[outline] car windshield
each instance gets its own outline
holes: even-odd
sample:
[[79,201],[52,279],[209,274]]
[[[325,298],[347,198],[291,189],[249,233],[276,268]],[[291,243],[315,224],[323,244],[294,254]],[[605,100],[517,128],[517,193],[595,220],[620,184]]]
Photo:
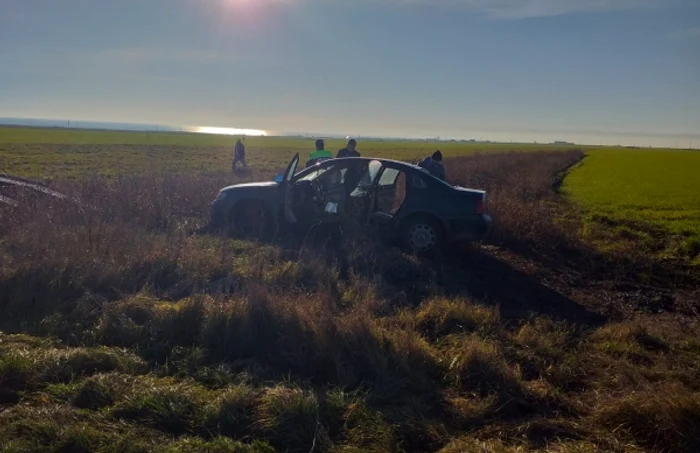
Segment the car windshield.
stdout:
[[321,176],[321,175],[334,168],[336,168],[334,166],[330,166],[328,167],[324,167],[313,171],[298,179],[297,181],[309,181],[314,180]]
[[299,160],[299,156],[297,153],[293,158],[289,165],[289,166],[286,172],[286,181],[289,182],[293,177],[296,172]]

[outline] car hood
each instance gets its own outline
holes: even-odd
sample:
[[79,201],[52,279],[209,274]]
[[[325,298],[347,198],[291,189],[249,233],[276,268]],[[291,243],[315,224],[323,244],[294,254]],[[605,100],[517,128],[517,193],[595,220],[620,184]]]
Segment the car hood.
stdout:
[[270,182],[264,182],[250,183],[238,184],[226,187],[220,190],[221,192],[242,189],[259,189],[266,188],[279,187],[278,183],[272,181]]

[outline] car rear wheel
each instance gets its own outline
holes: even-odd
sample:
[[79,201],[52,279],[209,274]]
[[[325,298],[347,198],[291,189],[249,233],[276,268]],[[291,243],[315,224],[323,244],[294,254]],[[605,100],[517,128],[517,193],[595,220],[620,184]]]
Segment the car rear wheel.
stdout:
[[402,229],[402,242],[406,248],[415,253],[421,253],[428,254],[436,251],[443,246],[443,234],[442,229],[438,222],[428,217],[419,217],[408,220],[406,224]]
[[274,223],[270,214],[262,203],[254,201],[245,201],[240,203],[232,210],[229,216],[229,232],[239,238],[253,240],[267,239],[271,236]]

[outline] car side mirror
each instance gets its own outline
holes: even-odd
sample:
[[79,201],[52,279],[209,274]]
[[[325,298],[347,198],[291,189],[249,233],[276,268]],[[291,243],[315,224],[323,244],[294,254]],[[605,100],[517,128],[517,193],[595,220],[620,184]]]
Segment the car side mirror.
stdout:
[[274,178],[274,182],[278,183],[282,183],[284,179],[284,175],[282,174],[276,174]]

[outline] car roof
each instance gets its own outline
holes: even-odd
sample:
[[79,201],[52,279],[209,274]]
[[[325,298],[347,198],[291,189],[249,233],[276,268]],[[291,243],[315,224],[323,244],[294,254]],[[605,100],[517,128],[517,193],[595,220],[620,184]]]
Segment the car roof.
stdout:
[[332,158],[319,163],[311,167],[308,167],[297,174],[303,173],[316,166],[330,165],[329,162],[346,161],[364,161],[368,162],[373,161],[378,161],[382,163],[388,163],[409,168],[412,170],[417,171],[426,176],[449,188],[454,189],[454,187],[445,181],[437,178],[428,171],[420,166],[402,161],[392,159],[365,157],[345,157],[343,158]]
[[378,161],[384,163],[390,163],[409,167],[413,169],[422,170],[422,168],[416,165],[403,161],[392,159],[381,158],[365,157],[343,157],[341,158],[334,158],[323,162],[322,164],[331,161],[335,162],[340,161]]
[[295,177],[308,174],[312,172],[314,168],[322,167],[327,165],[331,165],[332,162],[346,162],[361,161],[365,162],[378,161],[381,163],[388,163],[413,170],[419,172],[423,175],[428,177],[432,180],[436,181],[447,188],[454,189],[454,187],[448,183],[436,177],[420,166],[402,161],[392,159],[365,157],[344,157],[342,158],[333,158],[325,160],[314,165],[303,169],[295,174]]

